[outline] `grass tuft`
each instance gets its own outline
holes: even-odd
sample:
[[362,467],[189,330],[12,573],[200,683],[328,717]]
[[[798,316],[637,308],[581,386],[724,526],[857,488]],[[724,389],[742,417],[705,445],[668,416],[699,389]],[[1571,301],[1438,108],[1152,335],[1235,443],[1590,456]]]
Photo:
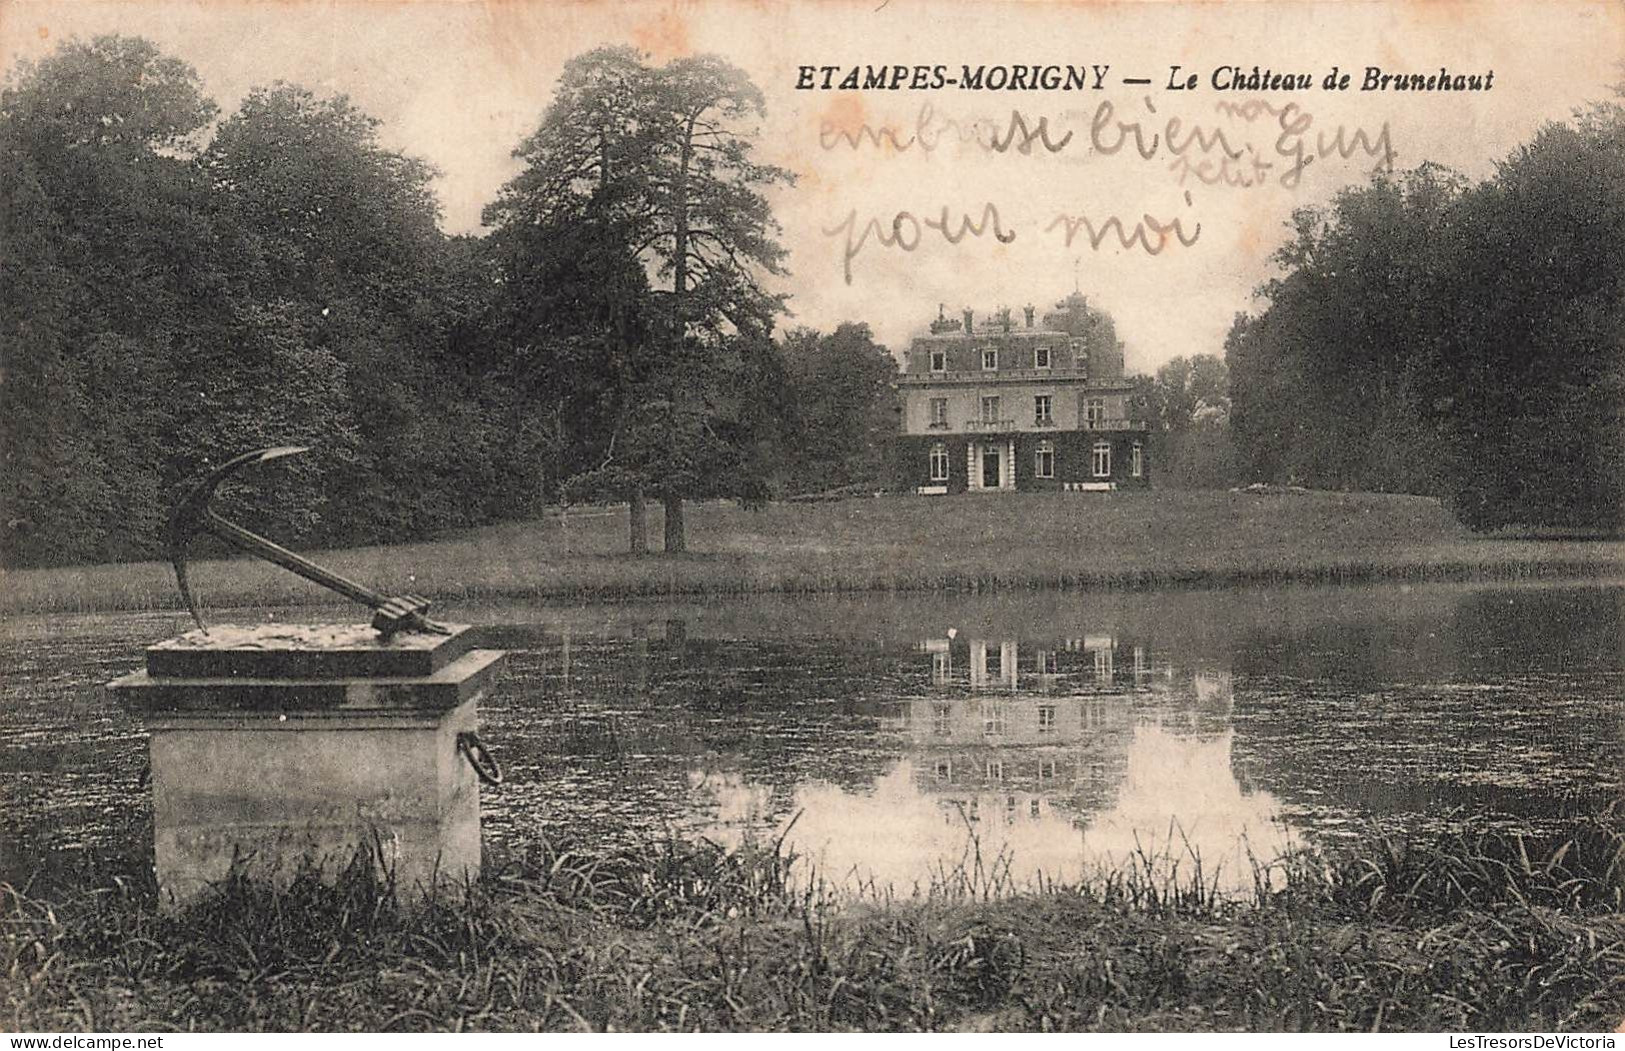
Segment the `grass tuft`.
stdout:
[[1227,896],[1191,857],[1142,850],[1124,867],[1075,882],[1014,886],[1005,860],[972,849],[928,888],[906,898],[864,887],[834,890],[785,851],[783,839],[731,847],[671,840],[606,853],[538,840],[473,883],[407,902],[368,851],[337,871],[308,866],[277,886],[236,873],[185,911],[163,911],[149,878],[108,869],[96,883],[41,893],[0,885],[0,1023],[12,1030],[922,1030],[965,1029],[1537,1030],[1612,1029],[1625,1013],[1625,923],[1619,916],[1625,824],[1607,813],[1550,838],[1474,829],[1424,840],[1377,836],[1337,850],[1307,850],[1254,865],[1253,893]]

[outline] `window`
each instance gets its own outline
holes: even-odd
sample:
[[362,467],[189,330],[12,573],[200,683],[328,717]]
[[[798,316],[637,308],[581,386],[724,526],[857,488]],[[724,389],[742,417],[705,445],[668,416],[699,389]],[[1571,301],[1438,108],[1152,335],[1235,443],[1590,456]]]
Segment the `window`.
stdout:
[[998,423],[1000,408],[1000,398],[996,396],[983,396],[981,400],[981,418],[983,423],[988,424]]
[[951,705],[940,703],[933,705],[933,730],[935,735],[941,737],[951,736]]
[[1040,780],[1055,780],[1057,773],[1057,767],[1055,759],[1041,759],[1038,764],[1038,776]]
[[932,372],[946,372],[947,354],[945,350],[932,350],[930,354],[930,368]]
[[937,759],[934,765],[934,770],[935,776],[938,781],[948,782],[952,780],[952,763],[950,759]]
[[1092,446],[1092,473],[1095,478],[1109,478],[1111,474],[1111,446],[1109,442],[1099,441]]
[[936,482],[948,481],[949,475],[949,459],[946,446],[939,442],[932,446],[929,457],[931,481]]
[[1046,440],[1038,443],[1035,455],[1035,477],[1043,479],[1054,479],[1054,446],[1052,442]]
[[993,782],[1002,782],[1004,779],[1004,765],[1002,760],[988,759],[985,764],[985,774],[986,780]]
[[1112,649],[1104,648],[1094,651],[1094,670],[1096,682],[1110,684],[1114,678],[1114,655]]
[[1131,447],[1131,475],[1137,478],[1142,476],[1143,468],[1143,455],[1142,444],[1139,442],[1134,442]]
[[1040,345],[1035,348],[1034,353],[1034,367],[1040,369],[1047,369],[1051,367],[1051,348],[1047,345]]
[[948,398],[931,398],[929,404],[929,429],[946,429],[948,425]]
[[1052,403],[1052,395],[1035,395],[1034,400],[1035,423],[1040,425],[1053,424]]
[[982,702],[981,710],[984,727],[984,735],[989,736],[1000,736],[1004,734],[1006,725],[1004,710],[997,701],[989,700]]
[[1038,721],[1037,728],[1038,732],[1042,734],[1054,733],[1056,728],[1056,707],[1052,705],[1040,705],[1037,710]]
[[984,348],[982,351],[982,368],[985,370],[996,370],[998,367],[998,351],[994,348]]
[[1091,428],[1099,427],[1103,423],[1105,416],[1105,410],[1104,399],[1098,398],[1088,398],[1085,405],[1085,416],[1087,424]]

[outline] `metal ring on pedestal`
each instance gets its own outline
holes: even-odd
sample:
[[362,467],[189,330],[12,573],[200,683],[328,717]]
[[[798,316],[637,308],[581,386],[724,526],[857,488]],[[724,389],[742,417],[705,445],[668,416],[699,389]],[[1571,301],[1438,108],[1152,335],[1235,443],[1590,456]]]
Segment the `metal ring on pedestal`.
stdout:
[[467,758],[479,778],[489,785],[497,786],[503,783],[504,776],[500,765],[475,731],[465,731],[457,733],[456,740],[457,750]]

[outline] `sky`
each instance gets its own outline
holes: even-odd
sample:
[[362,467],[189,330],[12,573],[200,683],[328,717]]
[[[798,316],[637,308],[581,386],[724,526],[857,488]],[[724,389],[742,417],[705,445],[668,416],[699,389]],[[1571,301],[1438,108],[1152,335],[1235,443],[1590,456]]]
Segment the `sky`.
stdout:
[[[1560,120],[1625,78],[1625,5],[1608,2],[1279,2],[1211,3],[880,0],[567,3],[538,0],[190,0],[0,0],[0,61],[42,58],[66,39],[112,33],[142,35],[197,68],[205,90],[228,114],[252,87],[284,79],[324,93],[342,93],[382,123],[382,142],[433,163],[447,232],[478,232],[481,209],[518,170],[511,152],[540,121],[566,59],[601,44],[635,44],[655,63],[712,52],[743,68],[766,95],[766,114],[755,126],[758,156],[797,174],[771,194],[791,272],[774,285],[791,296],[789,326],[865,321],[897,352],[937,314],[1036,305],[1040,312],[1076,288],[1115,318],[1130,370],[1149,371],[1177,356],[1218,352],[1235,312],[1253,309],[1294,209],[1322,204],[1384,163],[1403,170],[1429,160],[1481,179],[1548,120]],[[1493,75],[1488,91],[1362,91],[1368,66],[1385,73]],[[1079,70],[1081,90],[988,90],[1017,67]],[[909,66],[897,89],[834,90],[852,66]],[[1256,90],[1231,83],[1253,71],[1309,75],[1310,90]],[[914,65],[957,79],[984,66],[984,89],[913,87]],[[831,90],[797,88],[806,66],[816,86],[832,66]],[[1333,66],[1352,77],[1347,88],[1322,87]]]

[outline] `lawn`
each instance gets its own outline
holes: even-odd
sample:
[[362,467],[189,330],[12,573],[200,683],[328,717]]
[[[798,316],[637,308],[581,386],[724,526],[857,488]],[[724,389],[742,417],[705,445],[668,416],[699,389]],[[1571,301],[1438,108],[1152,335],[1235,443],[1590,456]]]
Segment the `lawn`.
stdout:
[[[535,521],[487,527],[427,542],[314,553],[323,564],[386,592],[414,591],[441,600],[487,597],[606,599],[637,596],[731,593],[1044,587],[1117,588],[1378,579],[1516,578],[1609,575],[1625,570],[1625,542],[1487,539],[1466,532],[1432,499],[1397,495],[1289,492],[1260,495],[1221,491],[1156,490],[1139,492],[972,494],[948,497],[885,496],[816,503],[774,504],[758,512],[715,501],[687,508],[690,553],[627,555],[625,508],[585,508]],[[7,572],[0,579],[0,612],[171,608],[179,601],[167,564],[147,563]],[[192,583],[204,605],[294,604],[326,599],[320,589],[265,563],[239,558],[196,563]],[[649,535],[662,535],[659,508],[651,510]]]

